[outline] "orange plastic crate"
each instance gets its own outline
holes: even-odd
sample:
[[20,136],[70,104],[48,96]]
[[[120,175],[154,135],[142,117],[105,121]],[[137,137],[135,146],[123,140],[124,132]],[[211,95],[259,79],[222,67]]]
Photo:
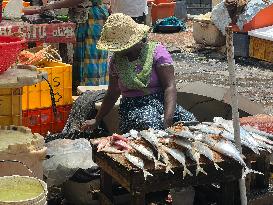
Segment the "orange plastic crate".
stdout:
[[46,135],[48,132],[53,133],[58,133],[62,131],[65,125],[72,107],[72,105],[68,105],[64,106],[58,106],[57,109],[57,115],[55,118],[52,108],[46,108],[42,109],[30,110],[23,111],[22,118],[23,116],[23,126],[29,127],[32,131],[34,133],[38,133],[42,135]]
[[168,17],[174,16],[175,8],[176,3],[175,2],[172,2],[168,3],[164,3],[156,4],[152,4],[152,11],[151,9],[152,17],[152,22],[155,23],[158,19],[162,19]]

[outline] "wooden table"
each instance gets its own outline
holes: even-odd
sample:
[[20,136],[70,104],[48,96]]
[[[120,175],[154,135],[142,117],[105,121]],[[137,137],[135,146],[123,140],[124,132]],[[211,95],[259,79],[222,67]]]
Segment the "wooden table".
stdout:
[[[238,180],[241,176],[242,167],[234,161],[229,159],[223,159],[218,163],[220,167],[222,167],[224,171],[217,171],[212,163],[210,162],[203,163],[202,166],[208,174],[207,176],[201,173],[197,176],[192,176],[194,177],[187,176],[183,180],[182,175],[183,168],[176,163],[173,163],[173,170],[176,174],[166,174],[164,169],[158,170],[151,170],[151,164],[144,163],[149,171],[153,174],[153,178],[148,176],[144,181],[143,172],[131,166],[121,154],[110,154],[96,151],[96,147],[93,145],[93,159],[101,169],[101,199],[100,197],[101,204],[105,205],[112,204],[113,197],[111,185],[113,179],[125,188],[130,193],[131,201],[131,205],[145,205],[145,194],[152,192],[160,191],[175,188],[179,188],[191,186],[208,185],[215,183],[220,183],[221,187],[221,196],[218,200],[218,204],[225,205],[231,205],[240,204],[240,200],[238,185]],[[196,164],[193,163],[188,165],[189,170],[195,175]],[[250,160],[253,160],[254,156],[250,155],[246,157]]]

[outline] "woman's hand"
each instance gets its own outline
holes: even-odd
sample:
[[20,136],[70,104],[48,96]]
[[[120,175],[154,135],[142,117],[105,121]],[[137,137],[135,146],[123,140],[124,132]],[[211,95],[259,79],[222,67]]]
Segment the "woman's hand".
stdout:
[[98,127],[99,123],[96,119],[92,119],[90,120],[86,120],[83,124],[80,129],[81,131],[85,131],[89,130],[87,131],[92,131]]
[[41,6],[39,6],[35,7],[37,6],[33,7],[35,6],[29,8],[27,7],[28,8],[23,8],[23,12],[26,16],[27,15],[39,14],[43,12],[43,10]]
[[163,124],[165,129],[169,128],[170,127],[173,125],[173,120],[171,119],[164,119]]

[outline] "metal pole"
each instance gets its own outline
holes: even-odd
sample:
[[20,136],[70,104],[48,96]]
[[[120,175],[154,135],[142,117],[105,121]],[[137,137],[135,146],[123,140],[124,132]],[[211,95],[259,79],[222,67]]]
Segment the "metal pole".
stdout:
[[[242,155],[241,139],[240,136],[240,124],[239,120],[238,101],[238,97],[236,80],[235,67],[234,53],[233,38],[233,34],[232,27],[230,26],[226,28],[226,38],[227,56],[228,66],[229,76],[230,88],[231,96],[232,116],[233,120],[234,134],[235,142],[236,146]],[[246,192],[245,179],[240,179],[239,182],[241,205],[247,205],[247,199]]]

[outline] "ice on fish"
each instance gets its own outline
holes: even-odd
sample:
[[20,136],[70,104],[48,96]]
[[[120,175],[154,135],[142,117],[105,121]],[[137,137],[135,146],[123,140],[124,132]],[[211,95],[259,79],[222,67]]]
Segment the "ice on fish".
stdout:
[[161,146],[163,150],[169,154],[176,160],[183,165],[184,168],[183,173],[183,180],[187,174],[191,176],[193,176],[191,172],[187,169],[186,164],[186,158],[183,152],[177,149],[171,148],[166,147],[166,146],[163,145]]
[[153,151],[147,147],[144,146],[140,144],[136,144],[132,142],[130,144],[132,148],[133,148],[140,153],[150,160],[154,161],[155,165],[156,168],[160,166],[166,166],[166,165],[157,160],[153,153]]
[[144,175],[144,179],[146,180],[148,175],[150,176],[154,176],[151,173],[146,170],[145,171],[144,165],[144,161],[140,158],[132,155],[128,153],[124,153],[126,154],[124,155],[127,160],[135,166],[142,170]]
[[212,137],[208,135],[206,137],[205,134],[202,140],[202,141],[207,144],[214,150],[235,160],[239,162],[244,168],[245,170],[242,176],[242,178],[245,178],[248,173],[252,173],[263,174],[259,172],[258,172],[247,167],[247,166],[242,157],[240,153],[233,143],[229,141],[223,139],[217,140],[213,139]]

